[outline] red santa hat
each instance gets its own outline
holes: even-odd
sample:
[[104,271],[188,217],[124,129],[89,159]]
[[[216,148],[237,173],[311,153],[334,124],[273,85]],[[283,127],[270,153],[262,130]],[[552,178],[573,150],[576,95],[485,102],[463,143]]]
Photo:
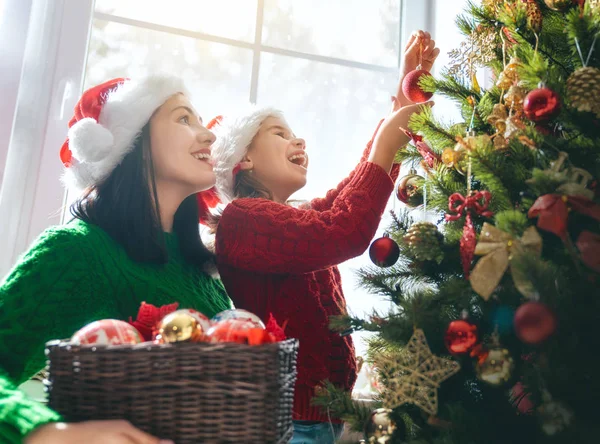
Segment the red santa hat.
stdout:
[[157,75],[135,80],[116,78],[91,88],[85,91],[76,105],[73,118],[69,122],[68,136],[60,151],[60,158],[66,168],[63,180],[67,187],[79,191],[98,184],[105,180],[128,153],[132,151],[135,141],[155,111],[173,95],[178,93],[189,94],[181,78],[165,75]]
[[[189,94],[184,82],[179,78],[168,75],[155,75],[133,80],[122,78],[116,78],[86,90],[82,95],[74,110],[74,116],[69,122],[68,136],[60,151],[60,159],[66,168],[63,177],[63,181],[67,188],[77,192],[100,183],[106,179],[132,149],[143,128],[156,110],[172,96],[178,93]],[[210,207],[216,205],[213,191],[199,193],[200,214],[202,219]]]

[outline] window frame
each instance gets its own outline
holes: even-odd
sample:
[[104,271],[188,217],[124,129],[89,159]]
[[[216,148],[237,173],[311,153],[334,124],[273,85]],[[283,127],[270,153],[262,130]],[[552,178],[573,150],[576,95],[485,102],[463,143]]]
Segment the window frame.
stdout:
[[[26,28],[26,40],[23,45],[23,64],[12,71],[13,79],[18,77],[18,91],[13,107],[8,103],[8,112],[13,111],[14,119],[7,149],[3,181],[0,191],[0,254],[0,275],[4,276],[30,244],[45,228],[68,220],[69,214],[63,207],[68,200],[60,179],[63,167],[58,158],[59,149],[66,137],[66,128],[73,109],[82,90],[93,19],[102,19],[249,49],[253,50],[253,63],[249,99],[254,104],[257,100],[261,53],[270,53],[386,73],[398,71],[402,48],[414,29],[433,29],[435,0],[412,2],[400,0],[400,25],[398,66],[389,67],[306,53],[269,46],[262,43],[263,16],[265,0],[257,0],[255,37],[253,42],[231,39],[118,17],[94,11],[95,0],[9,0],[30,8],[27,27],[21,26],[20,33]],[[19,39],[17,35],[9,36],[9,40]]]

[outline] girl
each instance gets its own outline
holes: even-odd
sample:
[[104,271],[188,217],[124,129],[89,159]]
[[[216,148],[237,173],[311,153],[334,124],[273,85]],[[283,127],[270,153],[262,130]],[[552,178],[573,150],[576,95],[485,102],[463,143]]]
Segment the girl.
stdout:
[[152,444],[165,443],[121,421],[105,421],[62,424],[57,413],[26,398],[15,386],[44,367],[44,345],[47,340],[68,337],[88,323],[105,318],[127,319],[135,316],[142,301],[159,306],[176,302],[211,316],[232,307],[221,282],[210,277],[205,271],[214,260],[199,238],[196,193],[214,186],[215,178],[210,158],[214,135],[206,128],[185,94],[186,89],[179,79],[166,76],[157,76],[135,81],[115,79],[85,91],[75,109],[67,140],[59,154],[66,168],[65,181],[71,188],[86,190],[71,207],[74,219],[66,225],[48,229],[42,234],[0,285],[0,434],[3,442],[50,443],[121,443]]
[[[264,318],[272,313],[280,325],[286,325],[286,335],[300,340],[298,371],[293,413],[295,431],[292,443],[329,443],[340,437],[343,427],[339,419],[311,404],[317,386],[326,379],[350,392],[356,379],[356,361],[350,336],[343,337],[329,330],[329,317],[346,313],[346,306],[337,265],[364,252],[375,233],[393,187],[398,168],[390,175],[396,151],[408,142],[408,138],[400,128],[406,128],[410,116],[419,109],[401,96],[394,100],[394,112],[381,123],[357,168],[335,189],[329,192],[325,198],[313,200],[309,208],[294,208],[285,204],[290,195],[305,185],[308,162],[304,140],[295,135],[279,111],[269,108],[255,109],[244,115],[224,119],[214,128],[218,138],[213,149],[218,191],[223,202],[228,204],[214,222],[216,232],[215,243],[218,267],[227,291],[237,307],[249,310]],[[433,61],[439,52],[427,33],[414,35],[405,54],[405,71],[409,71],[416,66],[416,50],[422,45],[424,59]]]

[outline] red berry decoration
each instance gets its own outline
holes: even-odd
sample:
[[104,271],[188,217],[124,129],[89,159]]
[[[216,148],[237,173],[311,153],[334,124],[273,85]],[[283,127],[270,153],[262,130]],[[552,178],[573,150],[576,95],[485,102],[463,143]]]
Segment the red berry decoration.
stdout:
[[556,329],[557,322],[554,313],[545,304],[538,302],[527,302],[519,307],[515,313],[514,322],[515,331],[520,340],[529,344],[538,344],[544,341],[553,334]]
[[444,338],[445,344],[450,353],[457,355],[469,353],[478,342],[478,333],[477,326],[464,320],[455,320],[450,323],[446,331]]
[[559,96],[549,88],[543,87],[531,91],[525,98],[523,105],[525,115],[530,120],[534,122],[541,122],[549,120],[557,116],[561,109],[561,102]]
[[403,80],[402,87],[403,94],[411,101],[415,103],[422,103],[428,101],[433,95],[433,93],[423,91],[419,85],[420,80],[424,77],[428,76],[431,77],[431,74],[427,71],[422,69],[418,69],[407,74]]
[[399,257],[400,252],[398,244],[394,240],[387,236],[374,240],[369,249],[369,255],[374,264],[381,267],[389,267],[395,264]]

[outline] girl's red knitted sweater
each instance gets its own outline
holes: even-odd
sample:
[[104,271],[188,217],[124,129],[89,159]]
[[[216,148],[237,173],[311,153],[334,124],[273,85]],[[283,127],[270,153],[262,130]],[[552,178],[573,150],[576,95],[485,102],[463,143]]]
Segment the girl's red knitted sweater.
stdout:
[[[235,200],[224,209],[216,235],[215,244],[220,275],[229,295],[236,307],[246,309],[266,320],[271,312],[280,325],[286,324],[285,332],[288,337],[299,339],[298,374],[294,401],[293,420],[329,421],[329,415],[310,403],[315,386],[326,379],[347,390],[352,390],[356,377],[357,368],[352,338],[331,332],[328,326],[330,316],[346,313],[346,304],[342,291],[340,275],[337,265],[364,252],[377,230],[398,173],[398,165],[393,168],[391,176],[379,166],[366,161],[372,143],[371,139],[357,168],[335,189],[330,191],[325,198],[312,200],[310,209],[298,209],[265,199],[245,198]],[[336,418],[330,418],[335,422],[341,422]]]

